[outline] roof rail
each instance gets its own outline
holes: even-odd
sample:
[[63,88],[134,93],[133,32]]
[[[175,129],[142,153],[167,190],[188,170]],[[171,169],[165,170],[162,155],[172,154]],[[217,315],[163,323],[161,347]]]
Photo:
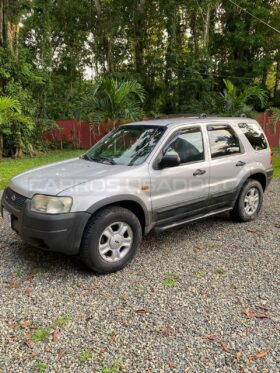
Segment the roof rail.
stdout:
[[201,113],[200,115],[199,113],[199,118],[207,118],[207,114],[205,113]]

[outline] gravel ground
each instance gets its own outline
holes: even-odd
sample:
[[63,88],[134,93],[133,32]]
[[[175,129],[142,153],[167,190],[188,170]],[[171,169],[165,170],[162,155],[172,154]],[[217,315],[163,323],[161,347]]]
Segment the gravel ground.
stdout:
[[157,235],[151,234],[146,238],[136,259],[123,271],[108,276],[97,276],[88,272],[76,259],[32,249],[20,241],[0,219],[0,289],[1,293],[0,318],[0,372],[125,372],[280,372],[280,261],[279,256],[280,228],[280,181],[274,181],[266,194],[263,208],[258,221],[245,224],[232,223],[227,215],[216,217]]

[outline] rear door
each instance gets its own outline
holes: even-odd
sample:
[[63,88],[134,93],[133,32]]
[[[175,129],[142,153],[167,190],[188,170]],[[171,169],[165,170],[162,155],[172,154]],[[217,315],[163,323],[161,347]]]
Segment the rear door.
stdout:
[[244,167],[247,161],[247,157],[242,144],[238,136],[233,127],[227,124],[223,125],[219,124],[212,124],[207,126],[207,130],[209,143],[210,157],[210,177],[209,204],[213,209],[227,207],[231,206],[235,198],[239,184],[245,172]]
[[192,216],[207,207],[209,187],[209,163],[205,149],[205,139],[202,133],[201,127],[196,125],[187,127],[179,130],[171,135],[158,154],[157,159],[166,153],[177,154],[181,160],[180,166],[162,169],[158,169],[155,162],[151,163],[150,172],[152,189],[151,190],[151,199],[154,216],[156,221],[170,221]]

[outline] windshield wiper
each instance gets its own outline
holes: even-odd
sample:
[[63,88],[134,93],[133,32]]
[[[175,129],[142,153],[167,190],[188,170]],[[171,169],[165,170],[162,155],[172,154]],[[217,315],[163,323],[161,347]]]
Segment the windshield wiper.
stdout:
[[85,159],[83,160],[91,161],[92,159],[86,154],[85,154],[81,156],[80,155],[80,159]]
[[117,163],[113,160],[112,156],[111,158],[108,158],[100,156],[95,156],[89,159],[95,161],[99,162],[106,163],[106,162],[112,165],[116,165]]

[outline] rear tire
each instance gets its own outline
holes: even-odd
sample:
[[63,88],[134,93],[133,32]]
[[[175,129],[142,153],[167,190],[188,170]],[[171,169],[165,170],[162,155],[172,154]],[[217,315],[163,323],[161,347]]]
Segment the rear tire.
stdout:
[[142,240],[142,227],[137,217],[130,210],[117,206],[105,208],[92,217],[85,230],[80,253],[82,260],[89,268],[98,273],[103,274],[114,272],[122,269],[134,258]]
[[255,220],[261,208],[263,200],[263,189],[261,184],[256,180],[252,179],[248,179],[242,188],[233,210],[232,209],[231,215],[234,220],[241,222],[246,222],[250,221]]

